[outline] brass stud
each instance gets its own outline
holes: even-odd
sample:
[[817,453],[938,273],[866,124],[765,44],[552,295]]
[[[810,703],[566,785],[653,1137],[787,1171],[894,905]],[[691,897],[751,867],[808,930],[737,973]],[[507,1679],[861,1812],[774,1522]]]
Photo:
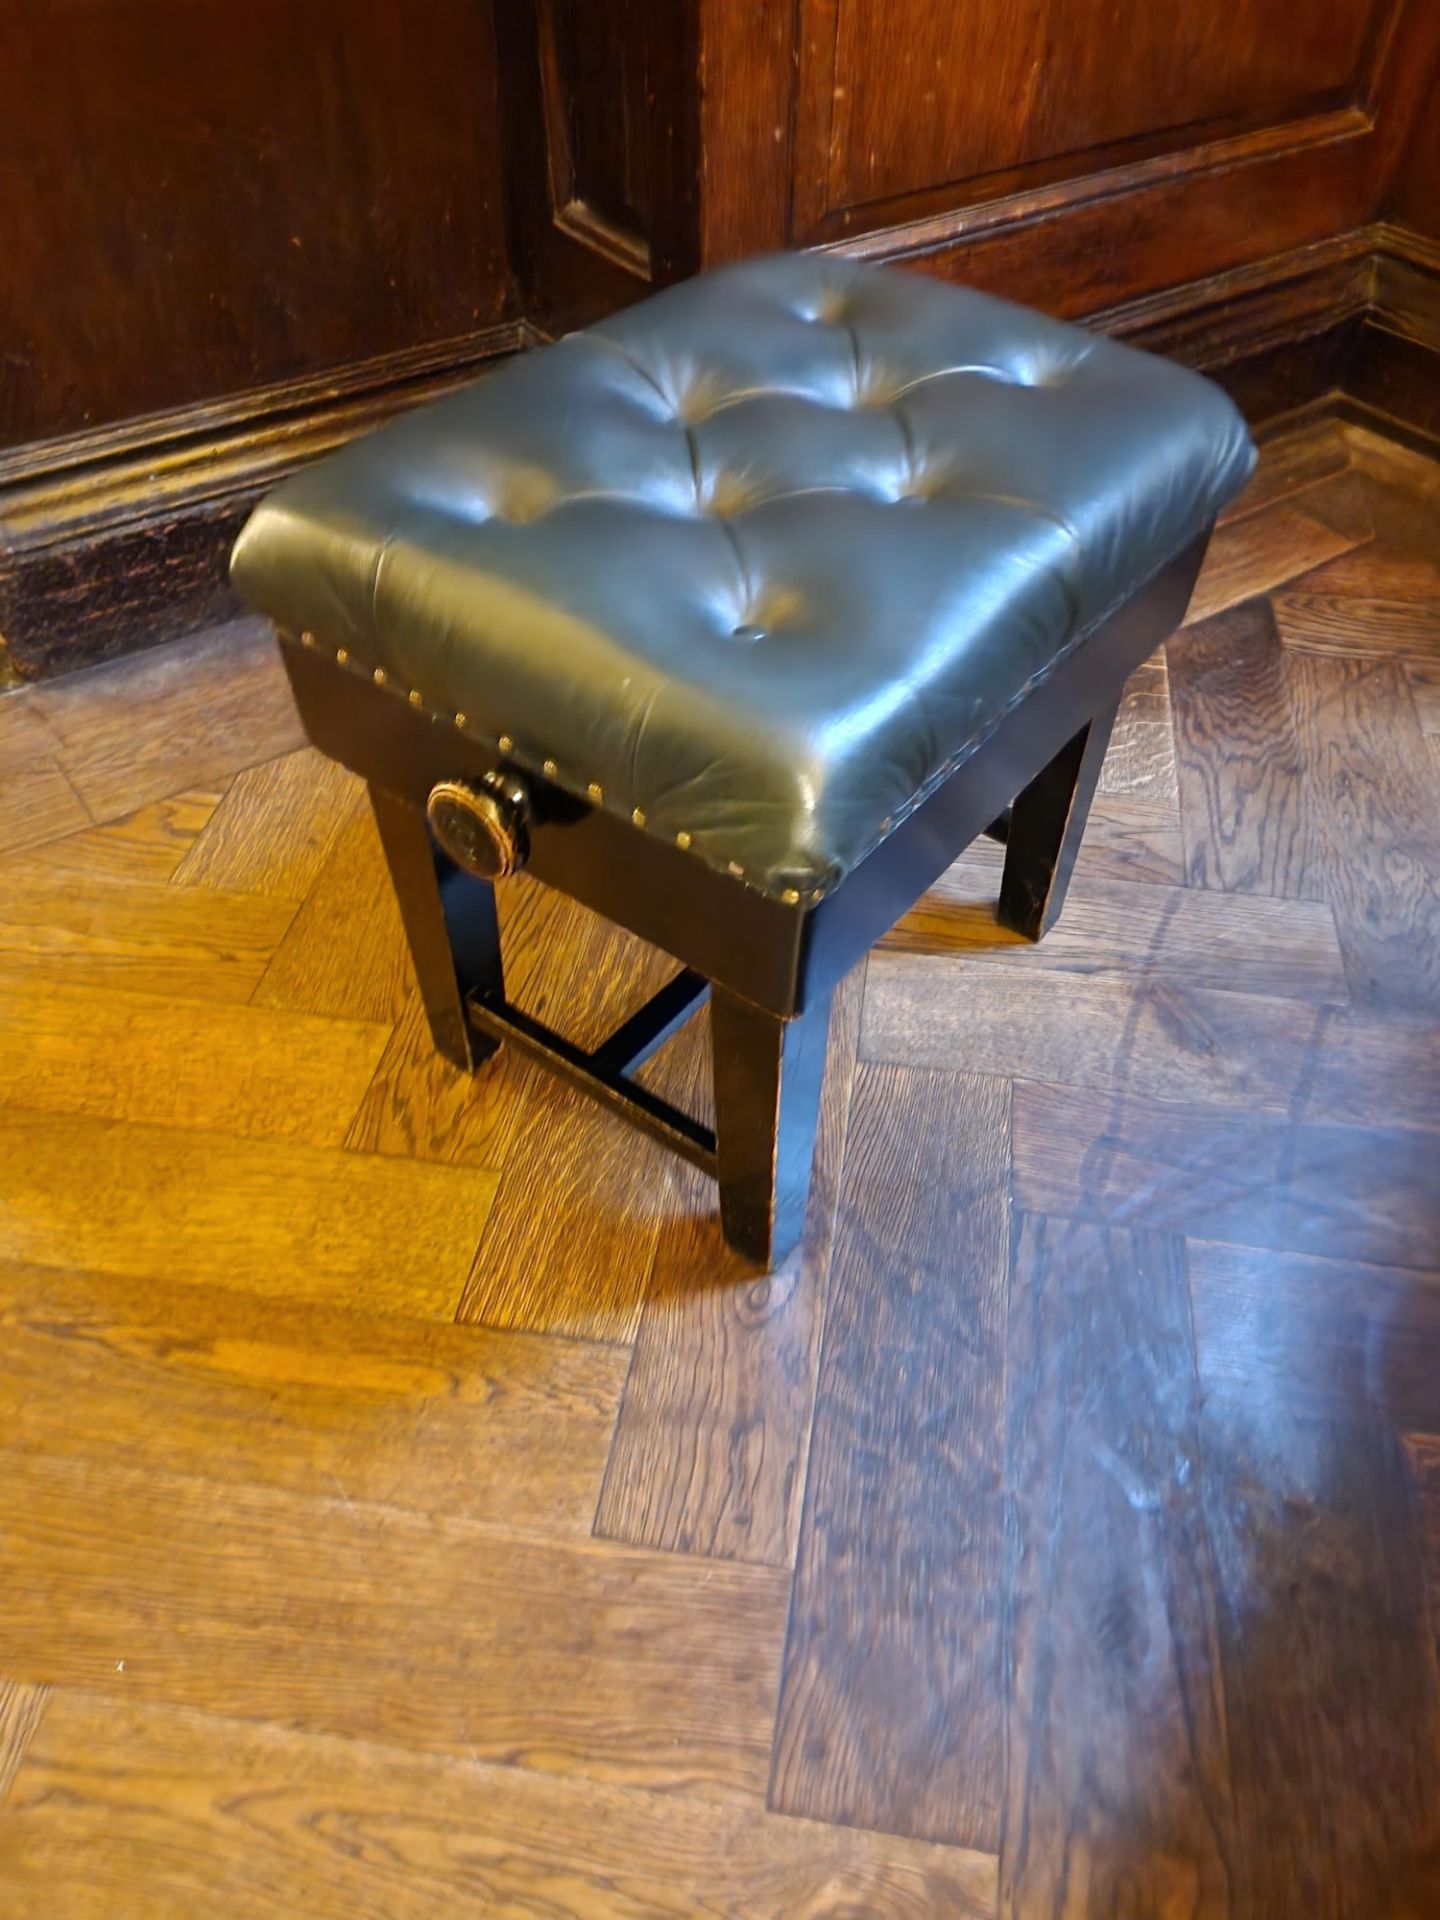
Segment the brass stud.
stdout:
[[312,648],[316,645],[315,635],[311,632],[303,630],[300,637],[302,646],[308,648]]
[[454,717],[454,723],[457,729],[464,729],[467,723],[467,716],[462,712],[457,712]]
[[553,778],[557,775],[558,771],[557,765],[555,761],[551,759],[546,759],[543,763],[543,770],[546,776]]
[[791,887],[783,890],[782,901],[789,906],[799,904],[800,896],[797,889]]
[[422,705],[422,696],[419,690],[412,689],[409,694],[409,703],[417,707]]
[[691,835],[687,832],[682,830],[676,833],[676,843],[682,850],[690,848],[691,844]]
[[592,801],[599,803],[603,800],[603,791],[600,783],[591,781],[586,789],[589,797]]
[[739,863],[733,860],[727,863],[727,869],[730,874],[735,877],[743,877],[744,873],[744,867]]
[[349,660],[349,654],[347,648],[341,647],[336,650],[336,658],[337,664],[343,666],[347,664]]
[[372,677],[374,682],[377,686],[384,686],[388,677],[386,671],[383,667],[376,667],[373,671]]
[[510,754],[513,750],[513,739],[509,736],[505,734],[501,734],[498,739],[498,747],[501,753]]
[[646,817],[644,811],[638,807],[632,810],[632,821],[638,827],[644,827],[646,821]]

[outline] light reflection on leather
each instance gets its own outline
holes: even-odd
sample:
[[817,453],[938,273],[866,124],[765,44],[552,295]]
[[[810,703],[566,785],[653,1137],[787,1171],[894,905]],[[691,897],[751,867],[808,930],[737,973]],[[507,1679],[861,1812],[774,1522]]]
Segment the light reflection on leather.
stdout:
[[263,501],[236,545],[232,578],[252,606],[409,689],[485,738],[511,737],[513,760],[581,797],[598,786],[607,809],[776,895],[793,888],[809,899],[834,886],[1063,654],[1205,527],[1248,476],[1255,457],[1239,413],[1215,386],[1170,364],[982,294],[835,256],[784,254],[697,278],[506,367],[312,466]]

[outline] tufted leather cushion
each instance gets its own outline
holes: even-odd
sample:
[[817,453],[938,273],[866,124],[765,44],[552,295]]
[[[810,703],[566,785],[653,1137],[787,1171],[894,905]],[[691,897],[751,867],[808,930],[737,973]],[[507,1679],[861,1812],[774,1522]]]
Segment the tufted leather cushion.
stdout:
[[285,628],[308,631],[405,697],[504,747],[509,758],[769,892],[811,899],[835,885],[1053,663],[1201,531],[1252,470],[1253,449],[1232,403],[1201,377],[1019,307],[902,272],[816,254],[755,259],[686,283],[504,368],[320,462],[267,497],[242,533],[231,564],[241,594]]

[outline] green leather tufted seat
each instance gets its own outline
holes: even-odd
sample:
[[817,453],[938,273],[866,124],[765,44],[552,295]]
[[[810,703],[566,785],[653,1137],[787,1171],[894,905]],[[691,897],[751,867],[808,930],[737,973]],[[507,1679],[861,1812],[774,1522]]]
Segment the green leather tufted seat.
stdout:
[[1240,415],[1213,384],[1170,364],[981,294],[828,255],[765,257],[698,278],[536,353],[314,465],[261,504],[235,547],[232,576],[245,599],[283,626],[335,650],[531,770],[771,895],[811,902],[833,888],[1085,636],[1203,530],[1251,472],[1254,454]]

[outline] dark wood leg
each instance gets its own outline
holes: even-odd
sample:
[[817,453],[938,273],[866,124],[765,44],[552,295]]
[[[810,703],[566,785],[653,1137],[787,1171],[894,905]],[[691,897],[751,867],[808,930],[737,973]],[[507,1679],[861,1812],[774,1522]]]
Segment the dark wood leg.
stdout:
[[503,976],[496,905],[492,886],[462,871],[435,845],[421,810],[371,784],[369,792],[436,1050],[457,1067],[471,1071],[493,1053],[498,1042],[474,1030],[465,1016],[464,996],[479,989],[503,1000]]
[[769,1268],[778,1263],[802,1235],[809,1188],[827,1046],[831,995],[827,994],[799,1017],[787,1022],[716,988],[711,999],[717,1163],[722,1227],[726,1241],[743,1255]]
[[1117,711],[1118,701],[1082,728],[1019,795],[1005,817],[1004,838],[1006,850],[998,908],[999,922],[1035,942],[1052,926],[1061,911]]

